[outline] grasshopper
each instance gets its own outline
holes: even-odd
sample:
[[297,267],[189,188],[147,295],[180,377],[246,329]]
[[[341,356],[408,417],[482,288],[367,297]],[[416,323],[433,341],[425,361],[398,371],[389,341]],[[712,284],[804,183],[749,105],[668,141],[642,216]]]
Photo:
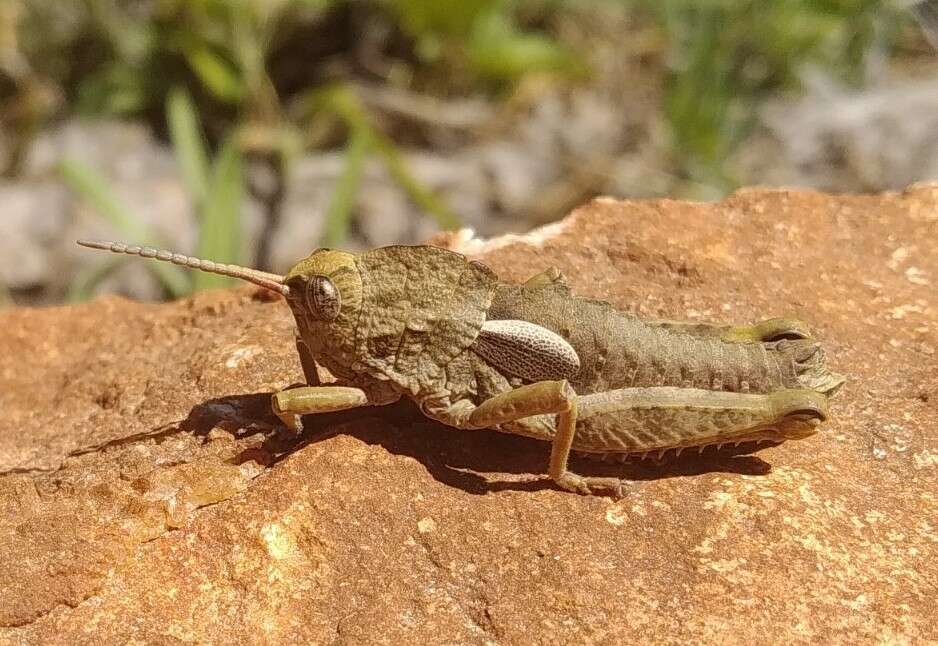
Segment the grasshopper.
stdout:
[[[548,475],[564,490],[586,494],[604,492],[621,497],[625,484],[619,478],[583,476],[568,470],[570,450],[601,457],[644,456],[729,443],[769,441],[775,443],[807,437],[828,417],[828,399],[845,380],[826,368],[824,352],[799,320],[775,318],[752,325],[735,326],[640,319],[605,302],[574,296],[558,269],[550,268],[521,284],[504,283],[484,264],[433,246],[388,246],[358,254],[319,248],[283,275],[204,260],[157,249],[109,242],[78,241],[83,246],[171,262],[194,269],[239,278],[284,296],[296,322],[296,344],[307,384],[273,394],[272,409],[287,427],[299,432],[303,415],[388,404],[406,396],[415,402],[425,416],[460,429],[495,429],[551,442]],[[321,384],[316,365],[324,366],[338,381]]]

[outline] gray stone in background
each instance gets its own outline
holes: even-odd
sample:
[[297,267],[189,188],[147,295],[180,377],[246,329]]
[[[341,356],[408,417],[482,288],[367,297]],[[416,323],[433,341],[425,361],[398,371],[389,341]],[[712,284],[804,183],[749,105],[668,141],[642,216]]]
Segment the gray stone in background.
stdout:
[[[4,236],[1,249],[17,249],[0,259],[0,277],[14,290],[33,290],[29,302],[60,299],[78,273],[103,261],[102,257],[76,247],[73,240],[83,237],[112,239],[126,237],[79,197],[67,189],[56,172],[59,161],[68,157],[91,167],[105,179],[120,201],[147,227],[174,250],[190,253],[196,248],[198,236],[196,217],[175,166],[172,151],[139,125],[117,122],[73,122],[42,135],[31,150],[23,180],[0,183],[6,209],[0,229]],[[538,187],[558,172],[549,162],[550,154],[533,155],[522,150],[531,140],[522,138],[514,142],[496,142],[458,151],[450,156],[416,152],[407,156],[409,169],[424,187],[441,195],[465,224],[486,235],[513,228],[523,228],[524,223],[509,216],[536,197]],[[343,154],[330,152],[298,158],[289,168],[280,224],[273,233],[272,268],[282,272],[317,246],[323,234],[325,218],[344,164]],[[395,243],[411,243],[426,239],[438,229],[434,219],[418,210],[377,159],[369,160],[356,201],[347,249],[360,249]],[[131,262],[125,264],[102,283],[100,291],[114,291],[141,299],[159,299],[162,290],[148,271]],[[248,264],[267,217],[261,204],[247,196],[243,209],[244,255]],[[252,182],[263,183],[265,169],[251,166]]]
[[0,282],[12,290],[28,291],[39,290],[54,282],[61,263],[58,257],[62,232],[66,228],[68,197],[65,191],[53,182],[40,180],[31,182],[0,183],[0,203],[2,207],[0,218]]
[[806,95],[796,100],[774,101],[763,109],[761,131],[749,141],[738,156],[737,165],[746,169],[751,181],[767,184],[797,185],[837,191],[878,191],[899,189],[911,183],[938,178],[938,80],[884,81],[861,91],[845,91],[822,79],[813,79]]
[[[171,151],[156,141],[146,127],[137,124],[118,122],[87,122],[75,120],[42,134],[30,150],[22,180],[0,182],[0,195],[23,190],[37,190],[37,196],[5,206],[3,232],[7,234],[2,244],[15,248],[29,249],[35,256],[31,261],[43,269],[43,279],[28,286],[39,291],[33,296],[40,301],[60,299],[79,272],[101,263],[103,259],[77,247],[73,241],[78,238],[122,238],[121,233],[82,199],[78,199],[62,182],[57,167],[62,159],[71,159],[90,167],[107,180],[113,193],[141,223],[175,248],[192,249],[195,238],[190,202],[179,179]],[[162,295],[159,286],[147,271],[132,267],[132,263],[125,263],[102,288],[144,299],[154,299]],[[9,273],[8,263],[16,265],[5,253],[0,263],[0,271]],[[8,283],[14,290],[23,288],[18,283]]]

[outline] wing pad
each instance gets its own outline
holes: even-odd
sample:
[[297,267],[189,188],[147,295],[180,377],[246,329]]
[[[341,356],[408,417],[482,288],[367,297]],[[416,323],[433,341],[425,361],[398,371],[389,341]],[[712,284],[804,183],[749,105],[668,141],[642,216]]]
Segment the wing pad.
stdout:
[[484,323],[472,347],[474,351],[492,365],[505,373],[530,381],[573,379],[580,371],[580,360],[574,348],[560,335],[544,327],[522,320],[491,320]]

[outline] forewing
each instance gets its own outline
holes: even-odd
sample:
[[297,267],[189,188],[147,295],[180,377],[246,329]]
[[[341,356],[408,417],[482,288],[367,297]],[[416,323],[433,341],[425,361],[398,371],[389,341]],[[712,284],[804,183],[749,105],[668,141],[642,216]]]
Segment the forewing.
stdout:
[[539,325],[521,320],[491,320],[484,323],[472,348],[490,364],[504,373],[533,382],[544,380],[573,379],[580,371],[580,360],[574,348],[559,335]]

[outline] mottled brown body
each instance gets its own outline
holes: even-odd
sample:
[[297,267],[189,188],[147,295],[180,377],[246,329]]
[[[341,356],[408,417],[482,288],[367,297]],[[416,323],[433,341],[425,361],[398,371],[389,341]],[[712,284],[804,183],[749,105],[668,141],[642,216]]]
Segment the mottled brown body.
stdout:
[[578,393],[585,394],[630,387],[672,386],[720,391],[765,393],[782,388],[802,388],[796,365],[798,358],[809,359],[819,348],[815,342],[782,340],[773,342],[743,343],[723,340],[720,336],[695,334],[655,324],[615,310],[606,302],[574,297],[564,284],[530,287],[500,285],[488,316],[494,319],[523,319],[558,332],[569,341],[582,359],[580,373],[571,381]]
[[[552,441],[549,474],[565,489],[586,493],[602,489],[622,492],[618,479],[582,477],[567,470],[569,450],[622,455],[761,439],[778,441],[806,437],[827,414],[827,395],[838,389],[844,378],[827,371],[822,350],[798,321],[775,318],[753,326],[738,327],[636,319],[604,302],[573,296],[557,270],[550,269],[521,285],[503,284],[486,266],[440,248],[396,246],[380,248],[357,255],[326,249],[316,251],[283,276],[204,261],[168,252],[113,243],[81,243],[88,246],[147,257],[241,278],[283,294],[297,322],[297,345],[309,386],[276,393],[272,408],[290,427],[299,428],[300,415],[388,403],[408,396],[430,417],[463,429],[492,428]],[[315,364],[324,365],[338,380],[338,384],[320,385]]]
[[[813,339],[743,340],[734,328],[697,323],[689,324],[647,321],[616,310],[606,302],[574,296],[561,279],[525,285],[500,285],[489,311],[489,318],[526,320],[557,332],[568,340],[581,358],[581,370],[570,382],[579,395],[597,394],[621,389],[663,387],[734,393],[775,393],[791,389],[810,389],[826,395],[836,389],[844,380],[826,369],[823,349]],[[664,449],[692,447],[746,439],[719,436],[719,429],[744,420],[746,412],[720,410],[719,406],[661,409],[652,405],[634,407],[578,420],[573,449],[588,452],[642,453]],[[550,423],[540,419],[536,424],[515,423],[511,430],[539,437],[551,431]]]

